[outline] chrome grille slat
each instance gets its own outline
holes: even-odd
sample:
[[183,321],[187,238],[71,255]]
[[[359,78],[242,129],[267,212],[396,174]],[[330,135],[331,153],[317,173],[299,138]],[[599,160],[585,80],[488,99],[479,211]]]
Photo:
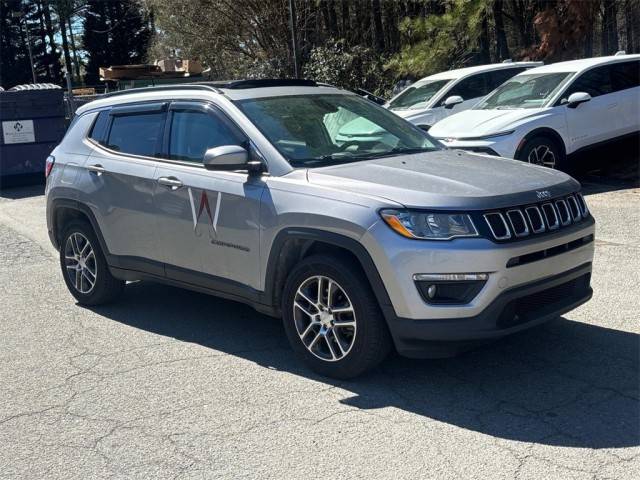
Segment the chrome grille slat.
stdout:
[[[492,234],[496,240],[506,240],[511,238],[511,233],[502,213],[498,212],[494,212],[492,213],[488,213],[483,215],[488,226]],[[504,227],[506,234],[501,236],[497,234],[491,222],[490,218],[495,218],[499,219]]]
[[[549,202],[542,205],[542,210],[544,214],[548,230],[557,230],[560,226],[560,221],[556,209],[552,203]],[[549,212],[553,213],[553,219],[554,219],[553,223],[551,222]]]
[[557,211],[559,215],[560,222],[562,226],[568,226],[571,222],[571,216],[568,205],[564,199],[556,200],[555,204]]
[[[532,232],[535,234],[544,232],[546,229],[544,219],[539,207],[537,206],[531,206],[524,209],[532,229]],[[532,211],[538,220],[540,227],[536,229],[534,226],[534,221],[532,218]]]
[[578,193],[576,196],[582,215],[583,218],[586,218],[589,213],[588,207],[584,198],[582,194]]
[[576,193],[546,202],[507,209],[500,211],[493,211],[482,214],[493,238],[500,241],[512,240],[553,231],[581,221],[587,218],[589,214],[587,205],[581,193]]
[[[513,209],[507,211],[507,217],[512,228],[513,233],[518,237],[524,237],[529,235],[529,229],[525,217],[520,209]],[[522,220],[523,228],[519,230],[514,222],[513,216],[517,216]]]
[[582,217],[580,209],[576,199],[573,195],[568,197],[567,198],[566,202],[567,201],[573,221],[576,222],[580,221]]

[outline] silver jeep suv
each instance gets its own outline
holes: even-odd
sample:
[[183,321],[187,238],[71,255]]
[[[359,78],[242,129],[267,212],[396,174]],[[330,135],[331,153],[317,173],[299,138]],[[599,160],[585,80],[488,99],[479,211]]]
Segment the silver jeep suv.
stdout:
[[63,279],[79,303],[93,306],[115,299],[129,280],[152,280],[209,293],[248,304],[269,315],[282,317],[289,341],[300,358],[321,374],[343,378],[354,377],[381,362],[392,348],[410,357],[441,357],[541,323],[573,309],[591,298],[590,278],[594,244],[594,224],[576,181],[561,172],[501,158],[445,149],[425,132],[369,101],[344,90],[304,80],[251,80],[149,88],[111,94],[80,108],[65,138],[47,160],[47,223],[52,242],[59,250]]

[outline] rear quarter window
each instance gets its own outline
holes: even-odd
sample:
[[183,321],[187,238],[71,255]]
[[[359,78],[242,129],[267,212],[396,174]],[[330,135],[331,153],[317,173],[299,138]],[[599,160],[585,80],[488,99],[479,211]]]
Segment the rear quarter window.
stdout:
[[100,112],[95,120],[93,125],[89,134],[89,138],[100,144],[104,144],[109,120],[109,114],[108,110],[104,110]]

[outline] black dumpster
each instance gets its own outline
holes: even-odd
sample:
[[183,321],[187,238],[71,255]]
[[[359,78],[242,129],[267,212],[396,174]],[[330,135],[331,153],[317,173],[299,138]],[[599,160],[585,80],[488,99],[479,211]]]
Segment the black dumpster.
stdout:
[[65,133],[65,110],[63,98],[63,90],[58,89],[6,91],[0,92],[0,183],[7,184],[15,182],[24,183],[24,179],[43,180],[45,163],[47,156],[60,141]]

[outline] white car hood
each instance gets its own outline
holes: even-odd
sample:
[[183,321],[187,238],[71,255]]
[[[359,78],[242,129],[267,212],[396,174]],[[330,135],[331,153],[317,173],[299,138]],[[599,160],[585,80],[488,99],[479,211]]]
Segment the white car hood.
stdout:
[[437,138],[460,138],[477,137],[495,133],[499,133],[514,127],[526,119],[539,116],[545,109],[489,110],[475,110],[471,109],[455,114],[437,123],[430,129],[429,134]]

